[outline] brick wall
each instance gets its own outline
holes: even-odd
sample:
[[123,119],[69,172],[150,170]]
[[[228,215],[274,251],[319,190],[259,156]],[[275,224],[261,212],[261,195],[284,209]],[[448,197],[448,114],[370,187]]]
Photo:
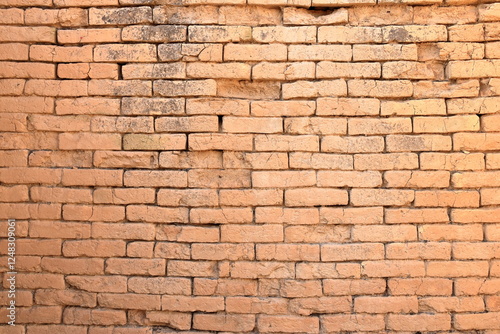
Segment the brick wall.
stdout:
[[[0,333],[139,334],[173,332],[333,333],[340,332],[500,332],[500,3],[479,4],[471,0],[293,0],[147,0],[0,0],[0,193],[1,277],[7,289],[7,219],[16,219],[16,327],[0,326]],[[7,290],[0,292],[0,323],[7,324]]]

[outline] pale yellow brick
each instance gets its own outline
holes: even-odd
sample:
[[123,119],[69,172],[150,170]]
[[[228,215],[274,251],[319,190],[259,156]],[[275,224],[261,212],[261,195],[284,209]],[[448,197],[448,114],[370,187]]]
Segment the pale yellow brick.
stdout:
[[311,79],[315,79],[316,64],[312,62],[279,63],[262,62],[253,66],[252,69],[252,79],[257,80],[290,80]]
[[321,61],[326,60],[335,61],[350,61],[352,58],[352,47],[348,45],[290,45],[288,48],[288,60],[295,61],[303,61],[310,60]]
[[364,27],[342,26],[332,26],[328,27],[318,27],[318,43],[345,43],[350,44],[373,43],[381,43],[383,39],[382,29],[377,27]]
[[310,81],[299,81],[292,83],[286,83],[282,85],[282,91],[283,99],[302,98],[320,97],[331,96],[347,96],[347,85],[345,80],[339,79],[337,80],[327,80],[314,82]]
[[245,26],[200,26],[194,25],[188,27],[188,36],[189,42],[216,43],[241,42],[250,41],[252,38],[252,28]]
[[187,76],[191,78],[208,79],[216,79],[220,78],[227,79],[245,79],[249,80],[251,73],[251,67],[249,64],[241,63],[188,63],[186,69]]
[[393,101],[381,101],[381,115],[387,116],[392,115],[421,116],[419,115],[446,115],[447,111],[445,101],[444,99],[426,99],[422,100]]
[[227,44],[224,48],[224,57],[225,61],[287,61],[287,46],[282,44],[264,45],[240,44]]
[[345,63],[335,62],[337,63],[322,61],[317,64],[316,74],[317,78],[381,78],[381,68],[379,63]]
[[413,87],[412,83],[408,80],[395,80],[387,81],[365,80],[348,80],[348,86],[349,96],[357,96],[389,98],[390,97],[408,97],[412,96],[413,92]]
[[260,43],[285,43],[289,44],[294,43],[312,43],[316,42],[316,27],[288,27],[279,26],[275,27],[254,27],[252,31],[253,40]]

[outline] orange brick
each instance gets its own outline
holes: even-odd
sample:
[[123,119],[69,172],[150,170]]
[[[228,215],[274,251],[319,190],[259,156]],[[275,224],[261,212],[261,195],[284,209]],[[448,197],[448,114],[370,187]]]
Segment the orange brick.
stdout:
[[418,156],[413,153],[387,153],[385,154],[356,154],[354,157],[354,165],[355,169],[364,170],[391,170],[414,169],[418,169]]
[[52,27],[46,27],[42,26],[34,27],[26,27],[2,26],[0,29],[0,36],[2,36],[1,41],[4,42],[29,42],[56,43],[56,29]]
[[440,296],[451,296],[453,282],[451,279],[439,278],[394,278],[388,280],[388,286],[389,292],[393,295]]
[[38,306],[31,308],[19,308],[17,311],[16,322],[21,324],[26,323],[54,324],[59,323],[62,315],[62,307],[58,306]]
[[[366,295],[379,294],[384,292],[386,288],[386,284],[384,279],[324,279],[323,282],[323,286],[324,294],[327,295],[343,296],[347,294],[348,295]],[[351,304],[349,300],[349,309]]]
[[225,206],[258,206],[283,205],[283,191],[278,189],[259,189],[237,190],[223,190],[225,189],[219,191],[220,201],[220,205]]
[[98,295],[98,301],[99,305],[106,308],[125,309],[152,310],[159,310],[161,306],[160,303],[160,296],[139,294],[112,294],[102,293]]
[[20,185],[16,185],[8,187],[1,186],[0,189],[0,202],[21,202],[28,201],[28,189],[26,186]]
[[456,259],[488,259],[497,258],[500,251],[500,245],[494,242],[492,243],[454,243],[453,248],[453,257]]
[[198,330],[219,331],[234,331],[239,332],[250,331],[254,329],[255,323],[255,315],[240,315],[206,314],[195,314],[193,318],[193,328]]
[[[238,24],[243,25],[278,25],[281,21],[281,11],[277,8],[262,8],[250,6],[221,6],[219,12],[219,24],[230,25],[234,25]],[[241,4],[237,0],[234,4]]]
[[232,223],[251,223],[253,220],[253,210],[250,208],[237,208],[226,207],[222,208],[192,208],[190,211],[190,223],[206,224],[210,224],[217,223],[215,224]]
[[248,151],[251,151],[253,146],[253,136],[244,134],[221,134],[216,133],[212,134],[189,134],[189,149],[197,151],[216,150]]
[[413,96],[420,99],[425,98],[445,98],[468,97],[476,97],[479,93],[479,84],[478,80],[457,80],[453,82],[445,81],[428,81],[422,80],[414,83],[413,88]]
[[138,152],[98,151],[94,153],[94,166],[100,168],[158,168],[158,154],[155,152]]
[[405,206],[414,201],[414,190],[383,189],[352,189],[350,193],[350,203],[355,206],[378,206],[382,205],[401,206]]
[[[254,260],[254,247],[251,243],[235,244],[230,243],[212,244],[203,244],[198,243],[192,245],[191,255],[193,259],[210,260]],[[235,239],[230,241],[236,241],[236,237]]]
[[210,169],[206,170],[202,169],[192,169],[188,171],[188,187],[197,188],[246,188],[250,187],[251,181],[251,173],[247,170],[239,170],[235,169],[229,170],[222,170]]
[[265,333],[272,332],[295,333],[298,331],[302,332],[313,333],[319,333],[319,319],[316,317],[283,316],[277,316],[268,315],[264,316],[259,316],[257,323],[257,327],[261,332]]
[[123,293],[127,292],[127,278],[124,276],[100,276],[95,275],[91,276],[66,276],[65,280],[69,286],[74,287],[80,290],[91,292],[102,292],[119,293]]
[[334,96],[347,96],[347,85],[345,80],[341,79],[336,80],[310,81],[298,81],[291,83],[284,83],[282,86],[282,95],[283,99],[287,100],[295,98],[310,98]]
[[128,281],[128,288],[130,292],[138,293],[151,294],[185,295],[191,295],[191,283],[190,279],[183,278],[161,277],[131,277]]
[[[37,273],[18,273],[16,276],[16,287],[19,289],[57,289],[61,290],[65,289],[65,280],[64,275],[59,274]],[[4,281],[4,287],[7,288],[8,286]]]
[[224,301],[224,297],[202,297],[180,296],[168,296],[164,295],[161,302],[162,304],[162,310],[182,312],[212,312],[223,311],[225,308]]
[[120,29],[116,28],[107,28],[99,29],[78,29],[72,30],[58,29],[57,34],[57,38],[59,43],[64,44],[70,44],[93,43],[110,43],[117,42],[121,41],[120,33]]
[[262,62],[252,67],[252,80],[286,80],[309,79],[314,79],[316,66],[313,62],[284,63],[276,63]]
[[104,170],[95,169],[91,170],[65,169],[62,176],[62,184],[66,186],[121,186],[122,184],[123,172],[120,170]]
[[449,243],[437,242],[428,242],[424,243],[392,243],[386,245],[386,259],[434,259],[449,260],[451,257],[451,246]]
[[160,228],[157,233],[156,239],[159,240],[175,241],[180,242],[219,242],[219,236],[220,232],[218,227],[203,227],[187,226],[183,227],[177,226],[166,226]]
[[97,303],[96,293],[90,293],[82,291],[72,290],[64,290],[44,289],[42,290],[37,290],[34,296],[36,303],[42,305],[69,305],[85,307],[96,307]]
[[288,304],[286,299],[282,298],[269,298],[265,300],[260,298],[248,297],[230,297],[226,299],[226,308],[227,312],[234,313],[244,313],[267,314],[286,314]]
[[192,22],[196,22],[200,24],[213,24],[218,22],[218,8],[214,6],[177,7],[163,6],[153,8],[153,17],[154,23],[187,24],[191,24]]
[[386,137],[387,151],[392,152],[426,151],[450,151],[452,148],[452,140],[450,136],[434,135],[390,135]]
[[[278,170],[287,169],[288,165],[288,157],[287,153],[263,152],[258,153],[254,152],[245,152],[227,151],[223,153],[223,164],[225,168],[230,169],[236,168],[263,169],[273,169]],[[214,154],[217,152],[211,152]]]
[[279,225],[271,224],[267,225],[225,225],[221,226],[221,242],[257,242],[261,243],[268,242],[279,242],[283,241],[283,227]]
[[[186,40],[186,27],[182,26],[170,25],[134,25],[123,27],[121,36],[123,41],[130,42],[181,42]],[[147,7],[137,8],[138,9],[151,9]],[[125,9],[133,9],[131,8],[122,8]],[[109,18],[105,16],[104,19]]]
[[272,261],[319,261],[320,255],[320,250],[318,245],[284,244],[259,244],[256,248],[256,256],[257,260]]
[[298,263],[297,266],[297,279],[335,278],[360,278],[361,272],[360,264],[354,263],[339,263],[335,264],[331,263]]
[[[160,242],[155,245],[154,251],[154,256],[162,258],[186,259],[190,259],[191,255],[191,248],[188,244],[174,243],[164,242]],[[128,245],[127,252],[127,256],[140,257],[152,257],[153,251],[153,242],[135,242]]]
[[487,312],[489,313],[469,314],[458,314],[454,316],[454,325],[456,329],[463,330],[472,330],[470,329],[479,330],[498,330],[498,316],[500,316],[499,312]]
[[310,152],[319,151],[319,137],[312,135],[297,136],[287,135],[255,135],[255,151],[271,151],[269,150],[277,151],[308,151]]
[[243,116],[249,114],[250,105],[248,101],[242,100],[234,100],[211,98],[194,98],[186,100],[186,114],[200,114],[233,115],[239,115]]
[[436,209],[409,209],[406,208],[402,209],[385,209],[385,222],[398,224],[403,223],[444,223],[449,222],[449,218],[447,210],[438,208]]
[[53,80],[31,79],[26,82],[25,91],[25,95],[49,96],[60,97],[75,97],[84,96],[88,95],[87,82],[83,80]]
[[367,208],[334,208],[324,207],[320,209],[320,216],[321,222],[328,224],[350,224],[354,225],[377,224],[382,224],[383,220],[383,208],[379,207]]
[[358,331],[383,331],[385,327],[384,315],[356,314],[338,314],[336,315],[326,315],[321,317],[321,322],[322,326],[326,331],[331,332]]
[[378,115],[380,108],[380,102],[378,99],[370,98],[317,98],[317,115],[350,116]]
[[151,224],[139,223],[136,224],[132,223],[93,223],[92,228],[92,238],[113,239],[126,239],[149,240],[153,240],[155,233],[155,226]]
[[[193,293],[196,295],[218,295],[227,296],[250,295],[257,295],[257,280],[224,279],[216,279],[198,278],[194,278],[194,284]],[[238,298],[235,306],[239,308],[242,304],[242,300]],[[228,305],[233,301],[233,298],[226,298]]]
[[187,187],[187,172],[183,171],[141,171],[129,170],[124,173],[124,185],[127,187],[171,187],[180,188]]
[[419,304],[416,296],[414,297],[366,297],[362,296],[358,297],[354,300],[354,308],[355,312],[364,313],[414,313],[418,312]]
[[285,191],[285,206],[305,206],[328,205],[343,205],[347,204],[348,200],[348,196],[347,192],[343,190],[322,188],[306,188],[302,189],[291,189]]
[[[437,224],[435,225],[423,225],[419,226],[419,238],[423,240],[436,241],[479,241],[483,239],[483,232],[481,226],[476,224],[464,225],[443,225]],[[452,215],[452,221],[453,219],[453,213]]]
[[66,274],[71,274],[76,275],[80,274],[85,275],[98,275],[104,273],[104,260],[100,259],[70,258],[72,259],[61,258],[46,257],[42,258],[41,267],[44,272],[48,272]]
[[346,226],[315,226],[300,225],[296,226],[289,226],[285,228],[285,242],[304,243],[312,243],[335,242],[344,242],[348,240],[349,236],[349,228]]
[[210,261],[196,261],[170,260],[167,264],[167,275],[172,276],[200,277],[214,277],[216,274],[216,262]]
[[126,324],[126,312],[123,310],[92,309],[79,308],[74,307],[65,308],[63,315],[63,321],[65,324],[88,325],[122,325]]
[[142,132],[149,133],[154,132],[154,123],[153,118],[149,117],[116,117],[98,116],[92,118],[91,123],[91,128],[93,132]]
[[125,256],[126,245],[125,241],[119,240],[68,240],[63,243],[62,252],[65,257],[102,257]]
[[[366,25],[370,26],[375,25],[377,26],[391,24],[408,24],[412,22],[413,12],[411,8],[395,6],[388,7],[382,6],[354,6],[349,8],[349,22],[354,25]],[[364,1],[368,5],[371,1]]]
[[63,115],[70,115],[89,114],[116,115],[120,113],[120,99],[96,98],[77,98],[75,99],[58,99],[56,103],[56,114]]
[[376,260],[384,258],[384,248],[383,244],[377,243],[371,243],[367,244],[360,244],[338,245],[321,245],[321,261],[330,261],[334,262],[345,261],[349,261]]
[[374,97],[379,98],[404,97],[408,97],[412,96],[414,90],[411,82],[407,80],[401,80],[397,81],[393,80],[388,80],[384,81],[380,80],[350,80],[347,82],[348,86],[349,96],[358,97]]
[[388,328],[395,330],[405,330],[409,331],[420,330],[428,331],[441,330],[451,330],[451,316],[448,314],[428,314],[408,315],[390,314],[388,317]]
[[354,226],[352,230],[352,240],[360,242],[395,242],[399,241],[404,242],[413,241],[417,240],[417,231],[415,226],[409,225],[396,225],[392,226],[378,225],[364,225],[360,226]]
[[[476,191],[458,191],[436,190],[426,190],[422,191],[416,191],[414,204],[416,207],[420,207],[424,206],[429,207],[479,207],[479,193]],[[487,189],[484,189],[485,192]]]
[[130,259],[112,258],[106,260],[106,266],[105,270],[107,274],[124,275],[128,275],[161,276],[165,275],[166,269],[166,260],[162,259]]
[[293,263],[283,262],[251,262],[239,261],[234,263],[230,270],[230,276],[233,278],[243,278],[247,279],[260,278],[293,278],[294,274],[294,268]]

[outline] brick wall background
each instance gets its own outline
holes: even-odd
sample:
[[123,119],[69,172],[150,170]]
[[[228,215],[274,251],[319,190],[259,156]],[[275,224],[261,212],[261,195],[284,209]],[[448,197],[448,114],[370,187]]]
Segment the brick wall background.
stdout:
[[[0,234],[6,237],[8,219],[17,219],[17,327],[0,326],[0,333],[143,334],[173,331],[259,333],[434,332],[499,333],[500,322],[500,3],[479,4],[471,0],[300,0],[110,0],[0,0]],[[1,239],[1,274],[6,289],[6,239]],[[9,303],[5,289],[0,295],[1,305]],[[2,305],[0,322],[6,324],[6,307]]]

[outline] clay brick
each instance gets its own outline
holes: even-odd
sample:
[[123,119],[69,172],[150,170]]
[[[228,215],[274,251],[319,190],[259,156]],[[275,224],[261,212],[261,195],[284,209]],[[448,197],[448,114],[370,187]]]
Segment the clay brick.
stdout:
[[160,310],[160,296],[149,295],[139,294],[110,294],[102,293],[98,295],[98,302],[100,306],[107,308],[137,309],[140,310]]
[[361,98],[357,99],[345,98],[319,98],[317,101],[317,115],[328,116],[326,115],[337,116],[361,116],[378,115],[380,108],[380,101],[376,99],[365,99]]
[[316,317],[283,316],[277,316],[268,315],[264,316],[259,316],[257,323],[257,327],[261,332],[265,333],[272,332],[295,333],[298,331],[302,332],[313,333],[319,333],[319,319]]
[[304,98],[326,97],[331,96],[347,96],[347,85],[344,79],[338,79],[336,80],[327,80],[314,82],[308,81],[299,81],[292,83],[284,83],[282,86],[282,93],[283,99]]
[[126,324],[126,312],[123,310],[92,309],[79,308],[74,307],[65,308],[63,315],[63,321],[65,324],[88,325],[122,325]]
[[323,15],[317,15],[320,14],[325,14],[319,10],[311,10],[306,8],[284,7],[283,10],[283,23],[286,25],[327,25],[336,24],[347,23],[348,19],[348,11],[343,8],[337,9],[329,14]]
[[252,67],[252,80],[286,80],[309,79],[315,79],[316,65],[312,62],[279,63],[262,62]]
[[384,142],[382,137],[371,136],[365,137],[366,136],[352,137],[324,136],[321,142],[321,151],[325,152],[346,153],[356,153],[379,152],[383,151],[384,147]]
[[209,224],[234,223],[251,223],[253,220],[253,211],[249,208],[192,208],[190,211],[190,219],[191,223],[205,224]]
[[417,297],[357,297],[354,301],[354,311],[361,313],[417,313],[419,306]]
[[287,49],[285,45],[275,45],[271,46],[265,45],[236,44],[235,44],[227,44],[224,49],[224,59],[228,61],[281,61],[286,60],[287,56]]
[[191,280],[184,278],[160,277],[131,277],[128,281],[128,288],[130,292],[138,293],[151,294],[185,295],[189,295],[191,292]]
[[413,8],[406,6],[354,6],[349,9],[349,21],[352,25],[361,26],[365,25],[370,26],[374,25],[379,26],[390,24],[408,24],[412,23],[413,13]]
[[317,224],[319,221],[319,214],[317,209],[311,208],[292,208],[270,207],[259,207],[255,209],[255,220],[257,223],[296,224],[300,225],[305,224]]
[[485,168],[484,153],[430,153],[422,153],[420,156],[420,165],[423,170],[459,170],[457,171],[466,170],[481,170]]
[[[223,295],[227,296],[248,295],[255,295],[257,291],[257,282],[250,280],[228,279],[220,279],[216,280],[201,278],[194,278],[194,291],[193,289],[195,295]],[[232,301],[232,297],[227,299],[228,304]],[[241,298],[239,301],[238,305],[241,305]]]
[[347,45],[290,45],[288,48],[288,60],[295,61],[328,61],[326,60],[335,61],[350,61],[352,58],[352,50],[351,46]]
[[154,206],[140,205],[129,205],[126,209],[127,219],[133,221],[137,221],[154,223],[165,222],[187,222],[188,218],[188,210],[184,208],[166,208]]
[[92,238],[113,239],[127,239],[150,240],[154,239],[155,230],[155,226],[151,224],[139,223],[135,224],[131,223],[93,223],[92,228]]
[[392,295],[406,295],[429,296],[451,296],[453,282],[451,279],[437,278],[394,278],[388,280],[388,286],[389,290]]
[[156,239],[159,240],[175,241],[180,242],[218,242],[220,233],[219,228],[215,227],[202,227],[188,226],[184,227],[176,226],[170,226],[162,226],[158,229]]
[[102,45],[97,45],[94,49],[94,61],[99,62],[152,62],[156,61],[156,46],[151,44],[104,44]]
[[247,64],[241,63],[226,63],[222,64],[212,63],[189,63],[187,66],[187,76],[191,78],[211,78],[215,79],[219,78],[228,79],[250,79],[251,66]]
[[187,33],[186,32],[186,27],[182,26],[168,25],[158,25],[154,26],[148,25],[135,25],[133,26],[127,26],[122,29],[121,37],[123,41],[132,42],[164,42],[168,43],[173,42],[181,42],[186,40]]
[[96,259],[74,258],[68,259],[64,258],[60,258],[44,257],[42,259],[41,266],[42,270],[46,272],[66,274],[81,275],[98,275],[104,273],[104,259]]
[[412,96],[414,89],[411,82],[407,80],[391,81],[362,80],[361,80],[351,80],[347,81],[349,96],[360,97],[375,97],[379,98],[402,97],[408,97]]
[[124,97],[122,100],[121,113],[125,115],[180,115],[184,114],[184,108],[185,100],[181,98],[144,98]]
[[289,158],[289,163],[291,168],[306,169],[317,169],[348,170],[353,168],[353,161],[352,156],[335,154],[315,153],[295,152],[291,152]]
[[165,23],[172,24],[216,24],[218,21],[218,8],[214,6],[200,6],[188,7],[166,6],[158,6],[153,8],[153,19],[154,23],[167,24]]
[[247,225],[225,225],[221,226],[221,241],[224,242],[262,242],[260,243],[269,242],[278,242],[283,241],[283,228],[278,225],[269,224],[271,225],[261,225],[257,226]]
[[256,206],[263,205],[261,206],[278,205],[283,205],[283,191],[276,189],[264,189],[260,190],[254,189],[250,189],[248,190],[219,190],[220,200],[220,205],[225,206]]
[[255,116],[308,116],[314,114],[315,107],[315,103],[311,101],[251,101],[251,114]]
[[89,8],[89,25],[128,25],[146,23],[152,23],[152,9],[149,7],[127,7],[123,8]]
[[319,243],[342,242],[346,242],[349,237],[349,227],[340,225],[334,226],[321,226],[300,225],[296,226],[288,226],[285,230],[285,242],[306,243]]
[[385,209],[385,219],[386,223],[444,223],[449,221],[448,213],[446,209]]
[[94,166],[101,168],[154,168],[158,167],[158,154],[153,152],[127,152],[105,151],[98,151],[94,153]]
[[78,133],[61,133],[59,136],[59,148],[62,150],[95,150],[99,149],[112,150],[120,150],[122,147],[122,138],[120,134],[111,134],[89,133],[82,132]]
[[29,158],[29,166],[46,167],[90,167],[92,164],[92,156],[91,152],[71,151],[32,151],[28,158]]
[[298,172],[300,171],[287,171],[279,172],[281,171],[271,172],[264,171],[262,172],[252,172],[252,186],[256,188],[288,188],[308,186],[312,186],[316,184],[316,174],[311,171]]
[[7,184],[27,184],[31,183],[52,184],[56,184],[60,183],[61,179],[61,169],[37,168],[14,167],[12,168],[4,168],[0,169],[0,181]]
[[123,149],[128,150],[181,150],[185,149],[186,145],[186,134],[148,134],[150,135],[142,134],[125,134],[123,137]]
[[277,169],[279,170],[288,168],[288,158],[287,153],[267,153],[263,152],[261,153],[239,152],[224,152],[223,158],[224,167],[229,169],[238,168],[261,169]]
[[366,135],[387,134],[400,133],[404,133],[411,132],[412,128],[411,119],[407,118],[378,119],[377,119],[353,118],[348,120],[348,131],[350,135],[357,135],[361,134]]
[[473,6],[458,6],[449,8],[445,7],[418,6],[414,8],[414,14],[413,21],[417,24],[459,24],[474,23],[477,19],[476,8]]
[[[386,284],[384,279],[324,279],[323,282],[323,288],[325,295],[333,295],[337,296],[352,295],[366,295],[379,294],[384,292],[386,288]],[[350,301],[349,304],[350,307]]]
[[182,96],[212,96],[216,95],[217,85],[215,80],[209,79],[204,80],[176,81],[160,80],[154,81],[153,87],[154,95],[173,97]]
[[231,267],[230,272],[231,278],[244,278],[248,279],[255,278],[293,278],[294,274],[294,267],[292,263],[284,262],[251,262],[239,261],[234,263]]
[[319,140],[318,136],[308,135],[301,136],[281,135],[255,135],[255,150],[260,151],[267,151],[271,150],[278,151],[319,151]]
[[[432,135],[390,135],[386,137],[386,150],[389,152],[398,152],[421,151],[450,151],[452,148],[452,140],[450,136]],[[412,123],[415,124],[416,117]]]
[[96,43],[106,43],[121,42],[121,29],[115,28],[93,28],[91,29],[79,29],[71,30],[59,29],[57,32],[57,38],[59,43],[64,44]]
[[449,37],[449,41],[462,42],[479,42],[484,41],[484,24],[470,24],[468,25],[457,25],[448,27]]
[[453,243],[453,255],[454,259],[464,259],[468,260],[473,259],[483,259],[485,260],[499,257],[498,255],[500,251],[500,244],[495,242],[491,243]]
[[[252,244],[240,244],[223,243],[219,244],[192,244],[192,259],[207,260],[254,260],[254,248]],[[231,231],[228,225],[227,233],[231,234],[236,231]],[[230,240],[234,242],[237,238],[233,239]],[[244,230],[244,226],[240,228]],[[222,233],[226,233],[223,230]]]
[[161,189],[158,193],[158,205],[175,207],[180,206],[188,206],[192,207],[203,206],[216,206],[218,203],[218,195],[216,190],[200,189],[185,189],[179,190],[165,189]]
[[285,206],[305,206],[328,205],[343,205],[347,204],[348,200],[348,196],[347,192],[343,190],[323,188],[305,188],[301,189],[300,188],[296,189],[285,190]]
[[152,86],[151,82],[147,81],[133,80],[122,81],[116,80],[89,80],[88,91],[89,95],[95,95],[100,96],[104,95],[115,96],[152,96]]
[[[30,224],[30,237],[37,238],[72,238],[76,239],[81,238],[89,238],[91,234],[91,229],[89,224],[83,223],[62,222],[44,221],[31,221]],[[65,248],[63,247],[63,253]],[[63,255],[67,256],[66,254]]]
[[417,330],[431,331],[440,330],[451,330],[451,316],[448,314],[428,314],[408,315],[390,314],[388,317],[388,328],[395,330],[406,330],[410,331]]
[[0,202],[19,202],[28,201],[28,189],[26,186],[22,185],[16,185],[8,187],[6,186],[1,186],[0,189]]
[[360,244],[338,245],[321,245],[321,261],[331,261],[333,262],[346,261],[380,260],[384,258],[384,248],[383,244],[377,243],[372,243],[368,244]]
[[281,22],[281,10],[277,8],[265,8],[253,6],[221,6],[219,10],[219,24],[226,25],[246,25],[251,26],[258,25],[256,26],[265,25],[279,25]]
[[382,43],[382,29],[377,27],[353,27],[334,26],[330,27],[318,27],[318,43],[349,43],[353,44],[370,43]]
[[30,95],[44,96],[65,97],[75,97],[84,96],[88,95],[87,82],[83,80],[51,80],[31,79],[26,82],[25,90],[25,94]]
[[370,277],[419,277],[424,276],[425,272],[425,266],[423,261],[408,260],[406,261],[395,260],[391,261],[386,260],[384,261],[366,261],[362,263],[362,273]]
[[[190,259],[191,255],[191,247],[187,244],[164,242],[160,242],[155,245],[154,251],[154,256],[169,259],[169,258],[180,259]],[[151,257],[153,252],[153,248],[152,247],[154,243],[150,242],[139,242],[135,243],[129,244],[127,251],[127,255],[130,256],[133,251],[135,257],[144,257],[145,248],[143,249],[142,245],[147,245],[147,250],[148,254],[147,257]],[[131,248],[131,245],[134,245],[137,244],[137,248],[135,247]],[[141,247],[141,251],[138,250],[139,247]],[[141,244],[141,246],[138,245]]]
[[195,314],[193,318],[193,329],[216,331],[234,331],[239,332],[250,331],[254,328],[255,324],[255,315],[240,315],[206,314]]
[[160,153],[160,157],[159,161],[162,168],[176,168],[180,169],[185,168],[204,168],[208,169],[213,168],[222,168],[222,153],[215,151],[196,151],[192,152],[176,151],[169,152],[164,152]]
[[214,43],[229,42],[241,42],[250,41],[252,38],[252,28],[245,26],[227,26],[223,27],[219,26],[189,26],[188,31],[188,37],[190,42]]
[[426,81],[422,81],[414,82],[413,95],[416,98],[444,98],[467,97],[474,97],[478,96],[479,90],[479,84],[477,80],[458,80],[454,82],[442,81]]
[[450,79],[477,78],[492,77],[496,77],[500,75],[497,69],[500,65],[500,62],[496,60],[471,60],[467,61],[453,61],[449,62],[446,68],[447,73]]
[[455,294],[459,296],[467,295],[490,294],[498,294],[498,286],[499,280],[495,278],[491,279],[483,278],[457,278],[455,286]]
[[402,45],[395,44],[373,45],[359,45],[353,45],[353,61],[372,61],[377,60],[381,61],[400,60],[417,60],[417,46],[413,44],[400,44]]
[[401,241],[399,242],[415,241],[417,238],[417,230],[415,226],[411,225],[395,225],[391,226],[377,225],[363,225],[359,226],[354,226],[352,230],[352,240],[359,242],[394,242]]
[[458,314],[454,316],[454,324],[457,329],[462,330],[478,329],[485,330],[491,329],[493,330],[498,329],[497,319],[499,315],[498,312],[487,312],[489,313],[471,314]]
[[[500,210],[494,207],[492,208],[488,208],[476,209],[472,210],[460,209],[453,209],[451,213],[451,217],[453,222],[464,223],[496,223],[497,218]],[[475,238],[480,240],[479,232]]]
[[471,43],[449,42],[441,42],[443,43],[423,44],[419,46],[419,60],[423,61],[440,60],[461,60],[480,59],[484,58],[485,52],[485,46],[480,43]]
[[166,259],[130,259],[112,258],[106,260],[105,271],[107,274],[124,275],[159,276],[165,275],[166,269]]
[[[438,241],[479,241],[483,240],[483,231],[480,225],[476,224],[460,225],[450,225],[450,226],[439,224],[433,225],[423,225],[419,226],[419,240]],[[454,217],[452,212],[452,221],[455,221]],[[474,221],[467,221],[467,223],[471,223]]]
[[353,225],[376,224],[382,224],[383,220],[383,209],[375,207],[373,208],[320,208],[320,214],[321,222],[328,224],[346,224]]
[[233,100],[210,98],[203,98],[199,99],[188,99],[186,102],[186,114],[197,114],[220,115],[236,115],[243,116],[249,114],[249,102],[242,100]]
[[102,98],[85,98],[65,99],[58,99],[56,102],[56,114],[61,115],[72,115],[89,114],[112,115],[116,115],[120,113],[120,99]]
[[0,112],[5,113],[24,113],[35,114],[39,113],[44,114],[52,113],[54,109],[54,99],[49,97],[38,97],[34,96],[16,97],[0,96]]
[[383,40],[384,43],[396,42],[401,43],[430,42],[441,41],[447,41],[447,33],[446,26],[442,25],[407,25],[405,26],[386,26],[382,28]]
[[254,27],[252,30],[252,36],[254,41],[261,43],[307,43],[316,42],[316,27]]
[[199,311],[204,312],[212,312],[223,311],[225,307],[224,302],[224,298],[220,297],[199,297],[177,296],[162,296],[162,310],[182,312],[195,312]]
[[81,291],[73,290],[64,290],[44,289],[42,290],[37,290],[34,296],[36,303],[42,305],[68,305],[86,307],[96,307],[97,301],[96,294]]
[[375,63],[338,63],[328,62],[322,61],[317,64],[316,73],[316,78],[381,78],[381,68],[379,64]]
[[447,188],[450,184],[450,173],[445,171],[428,172],[424,171],[416,171],[412,172],[408,171],[387,171],[384,175],[385,184],[391,188]]
[[485,172],[468,172],[454,173],[452,176],[452,183],[454,187],[459,188],[467,188],[490,187],[494,187],[499,185],[498,175],[499,173],[495,171],[487,171]]
[[39,63],[30,63],[8,62],[2,62],[2,67],[0,70],[0,77],[5,78],[25,78],[48,79],[55,79],[55,65],[51,64]]
[[322,326],[326,331],[331,332],[358,331],[380,331],[385,329],[384,315],[357,314],[338,314],[336,315],[326,315],[321,317],[321,322]]
[[354,263],[336,263],[338,264],[330,263],[298,263],[297,266],[297,278],[302,279],[330,278],[360,278],[361,272],[360,264]]
[[389,79],[419,79],[444,80],[444,69],[443,65],[439,64],[427,63],[423,63],[404,61],[396,61],[392,62],[385,62],[382,66],[382,77]]
[[125,241],[119,240],[68,240],[63,243],[62,252],[65,257],[102,257],[125,256],[125,249],[126,245]]
[[62,184],[68,186],[121,186],[122,182],[123,172],[120,170],[105,170],[95,169],[91,170],[65,169],[62,175]]
[[272,261],[319,261],[320,255],[320,250],[318,245],[282,244],[258,244],[256,250],[256,256],[257,260]]
[[494,205],[500,203],[500,193],[499,189],[495,188],[493,189],[481,189],[481,204],[484,205]]
[[227,116],[223,118],[223,123],[222,128],[224,132],[235,133],[281,133],[283,130],[283,122],[281,118],[274,118],[240,117],[235,117]]
[[498,4],[483,4],[485,5],[481,5],[478,7],[479,11],[479,20],[482,21],[495,21],[499,19],[500,17]]
[[[122,74],[124,79],[176,79],[185,78],[185,64],[181,63],[167,63],[165,64],[130,64],[122,66]],[[103,64],[97,64],[100,65],[105,65]]]
[[29,48],[29,46],[25,44],[17,43],[5,43],[0,45],[0,59],[3,60],[28,60]]
[[189,117],[162,117],[156,118],[155,123],[155,128],[156,132],[170,132],[168,133],[177,132],[217,132],[219,127],[217,117],[213,116],[191,116]]
[[317,175],[318,181],[318,187],[323,187],[378,187],[382,185],[382,181],[381,174],[378,172],[367,171],[365,172],[343,171],[339,172],[333,171],[319,171]]
[[500,157],[500,155],[493,153],[491,154],[487,154],[486,157],[486,168],[489,169],[499,169],[497,168],[500,163],[499,159]]
[[389,259],[401,259],[399,260],[412,259],[418,260],[422,259],[427,260],[431,259],[448,260],[451,258],[451,244],[439,242],[429,242],[425,243],[391,243],[386,246],[386,257]]
[[[479,193],[476,191],[463,191],[431,190],[426,190],[422,191],[416,191],[414,205],[417,207],[479,207]],[[483,194],[481,197],[485,198]],[[488,196],[486,194],[486,199]]]
[[59,62],[88,62],[92,61],[92,54],[93,46],[89,45],[80,47],[63,47],[47,45],[32,45],[30,48],[30,60],[38,61]]
[[0,36],[2,36],[0,39],[1,42],[19,42],[52,43],[56,43],[56,28],[40,26],[32,27],[3,26],[0,26]]
[[[16,276],[16,285],[17,289],[57,289],[61,290],[65,289],[65,282],[64,275],[57,274],[39,273],[18,273]],[[9,286],[4,283],[4,289]]]
[[358,154],[354,156],[354,165],[355,169],[362,170],[395,170],[414,169],[418,168],[418,156],[413,153],[387,153],[385,154]]
[[0,154],[0,166],[3,167],[23,167],[27,166],[28,156],[28,151],[26,150],[11,150],[7,151],[1,151]]
[[264,300],[259,298],[245,297],[230,297],[226,299],[226,309],[228,312],[235,313],[277,314],[286,314],[288,305],[286,300],[282,298],[271,298]]

